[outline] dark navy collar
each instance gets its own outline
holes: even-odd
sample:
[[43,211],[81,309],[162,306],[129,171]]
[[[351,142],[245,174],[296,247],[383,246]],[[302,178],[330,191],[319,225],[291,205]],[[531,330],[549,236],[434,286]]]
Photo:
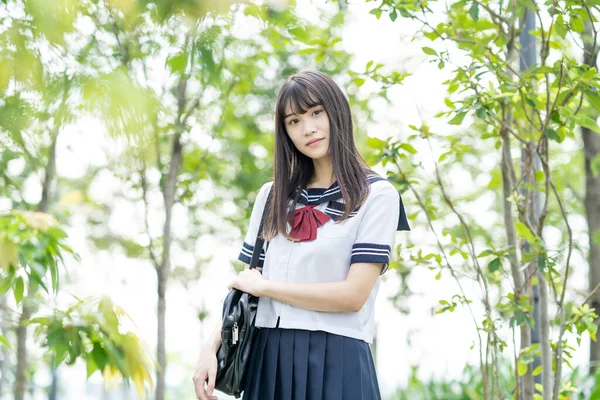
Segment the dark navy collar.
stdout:
[[[313,205],[328,202],[326,207],[324,213],[328,215],[336,222],[345,212],[345,206],[341,192],[337,182],[335,182],[328,188],[302,188],[298,203],[305,205]],[[401,196],[399,199],[399,207],[400,209],[397,227],[397,231],[410,231],[410,227],[408,223],[407,216],[403,204]],[[368,174],[367,177],[370,184],[382,180],[387,180],[376,174]],[[349,215],[350,218],[357,214],[358,209],[353,211]]]
[[[320,204],[326,202],[342,199],[341,191],[336,180],[329,188],[302,188],[298,202],[299,204],[308,205]],[[376,174],[369,174],[367,177],[370,184],[377,181],[385,179]]]

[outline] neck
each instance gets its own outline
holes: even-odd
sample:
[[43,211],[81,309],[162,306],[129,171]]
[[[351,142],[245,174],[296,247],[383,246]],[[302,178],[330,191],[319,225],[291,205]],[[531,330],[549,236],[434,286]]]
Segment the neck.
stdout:
[[335,178],[333,172],[333,168],[331,158],[327,157],[326,159],[313,160],[314,169],[314,173],[311,179],[310,183],[317,186],[328,187],[334,182]]

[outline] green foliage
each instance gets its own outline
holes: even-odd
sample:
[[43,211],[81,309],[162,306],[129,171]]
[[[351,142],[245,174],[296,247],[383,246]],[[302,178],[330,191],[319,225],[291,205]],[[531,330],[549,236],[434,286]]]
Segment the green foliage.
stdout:
[[[413,366],[407,385],[397,389],[387,400],[425,400],[433,399],[456,400],[483,400],[483,375],[477,367],[470,365],[466,365],[461,377],[457,379],[431,379],[424,380],[419,378],[419,366]],[[563,380],[567,383],[562,386],[559,399],[566,400],[596,400],[600,398],[600,369],[593,374],[579,368],[574,368],[567,373]],[[514,376],[512,372],[510,360],[503,358],[499,360],[500,377],[499,381],[501,393],[497,398],[513,398],[509,388],[514,387]]]
[[[406,246],[402,260],[409,266],[422,265],[436,272],[435,279],[441,279],[445,270],[456,282],[459,293],[449,299],[441,299],[439,312],[452,311],[459,305],[458,299],[474,313],[469,304],[479,302],[485,306],[485,316],[474,315],[476,330],[487,335],[480,348],[481,353],[499,355],[512,339],[498,329],[507,322],[513,333],[535,326],[531,287],[546,285],[549,304],[562,303],[561,296],[567,289],[567,277],[576,266],[570,261],[573,254],[586,260],[588,251],[572,238],[585,232],[575,232],[568,216],[575,212],[586,218],[583,201],[583,160],[578,137],[580,127],[600,133],[596,119],[600,113],[600,75],[594,65],[596,60],[581,62],[571,46],[573,36],[598,52],[597,32],[600,6],[597,2],[528,3],[512,2],[489,3],[457,1],[420,3],[381,1],[369,12],[379,19],[386,13],[398,25],[406,18],[419,26],[413,38],[421,41],[424,58],[447,71],[445,108],[437,114],[449,128],[437,133],[426,120],[419,126],[409,126],[415,132],[401,141],[420,151],[407,156],[397,141],[370,141],[377,152],[377,160],[390,167],[389,178],[406,190],[417,206],[412,225],[428,226],[432,239],[431,243]],[[565,339],[565,330],[580,343],[584,334],[596,338],[596,314],[583,303],[585,296],[579,296],[576,302],[560,304],[555,315],[550,317],[551,354],[544,354],[549,374],[560,373],[563,364],[569,367],[574,350]],[[539,52],[537,62],[523,70],[516,70],[520,61],[519,24],[527,7],[531,7],[538,27],[530,32]],[[527,367],[542,353],[537,344],[522,349],[513,368],[517,375],[540,374]],[[479,392],[487,398],[493,398],[498,372],[492,362],[482,361],[480,368],[487,393]],[[475,280],[481,291],[465,293],[461,281],[467,278]],[[543,200],[537,206],[543,219],[535,219],[531,200],[537,191]],[[565,396],[572,389],[565,379],[555,397]],[[478,209],[484,198],[494,200],[487,210]],[[600,164],[594,158],[590,170],[597,176]],[[428,398],[455,398],[450,395],[436,395]],[[438,11],[444,8],[446,17],[440,20]],[[545,227],[552,227],[552,246],[547,241],[551,230]],[[517,156],[525,147],[523,163]],[[537,158],[542,167],[532,170]],[[429,149],[431,154],[421,154],[423,148]]]
[[54,354],[54,369],[63,362],[70,366],[80,358],[86,363],[88,379],[95,371],[100,371],[107,382],[121,377],[133,381],[140,398],[145,399],[145,383],[152,387],[152,379],[150,374],[153,364],[150,354],[134,332],[123,330],[123,325],[131,325],[133,322],[123,309],[116,305],[108,297],[79,299],[75,304],[64,311],[56,310],[50,315],[33,318],[28,324],[36,326],[36,333],[42,340],[42,345]]
[[74,253],[66,243],[66,234],[58,225],[55,219],[46,213],[19,211],[13,211],[0,213],[0,268],[2,272],[1,294],[12,287],[17,304],[21,302],[24,294],[25,282],[27,282],[28,291],[27,295],[32,295],[41,287],[47,294],[50,287],[56,294],[59,286],[59,273],[58,268],[64,254]]
[[[423,380],[419,378],[420,372],[418,366],[412,366],[407,385],[396,390],[397,391],[386,399],[390,400],[426,400],[433,399],[456,400],[483,400],[483,382],[481,370],[473,365],[465,365],[461,378],[455,379],[433,379]],[[514,377],[511,372],[510,360],[501,359],[499,362],[500,366],[499,385],[500,392],[496,398],[512,398],[510,390],[514,385]]]

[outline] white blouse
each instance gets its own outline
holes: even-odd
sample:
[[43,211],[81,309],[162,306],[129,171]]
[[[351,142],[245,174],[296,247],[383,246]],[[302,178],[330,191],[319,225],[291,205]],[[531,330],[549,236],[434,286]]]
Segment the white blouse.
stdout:
[[[284,282],[309,283],[342,281],[346,278],[352,263],[382,263],[382,275],[388,268],[396,231],[410,230],[400,194],[392,183],[374,173],[368,176],[371,190],[364,204],[350,214],[350,218],[340,224],[334,221],[344,213],[344,203],[337,182],[326,189],[320,188],[303,188],[296,209],[309,205],[318,204],[315,208],[330,216],[330,220],[318,227],[316,240],[301,242],[289,241],[280,233],[269,242],[265,242],[259,260],[259,267],[263,267],[263,276],[268,280]],[[372,342],[374,323],[374,306],[380,283],[378,278],[363,308],[357,312],[327,312],[307,310],[264,297],[259,298],[255,326],[260,327],[274,327],[324,331]],[[254,204],[248,229],[238,259],[249,265],[264,207],[273,182],[269,181],[262,186]],[[288,222],[287,227],[288,234],[292,228]]]

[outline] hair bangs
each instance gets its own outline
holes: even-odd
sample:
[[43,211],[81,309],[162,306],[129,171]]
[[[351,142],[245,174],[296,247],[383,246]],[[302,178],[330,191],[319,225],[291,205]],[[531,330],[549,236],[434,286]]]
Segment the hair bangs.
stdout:
[[317,93],[308,87],[297,82],[293,82],[286,87],[281,95],[281,100],[279,103],[278,113],[281,121],[283,121],[289,113],[300,114],[306,113],[308,109],[323,104]]

